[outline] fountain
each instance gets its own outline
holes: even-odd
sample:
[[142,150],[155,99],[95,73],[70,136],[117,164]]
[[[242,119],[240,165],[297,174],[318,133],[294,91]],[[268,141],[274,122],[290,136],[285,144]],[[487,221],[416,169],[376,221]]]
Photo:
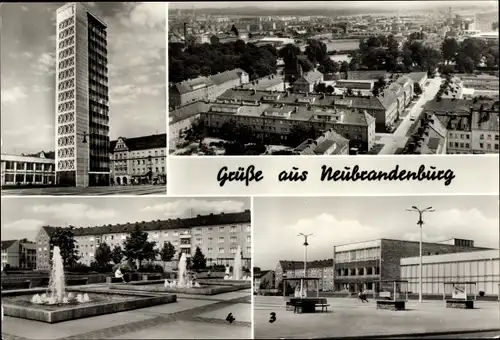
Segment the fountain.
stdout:
[[126,284],[112,284],[108,287],[111,289],[124,289],[134,291],[141,291],[166,293],[180,293],[198,295],[212,295],[249,288],[248,284],[242,285],[240,280],[238,285],[233,282],[216,282],[216,280],[210,280],[206,283],[202,282],[208,280],[194,280],[189,278],[187,267],[187,259],[186,254],[183,253],[179,259],[177,280],[170,280],[168,279],[160,280],[140,281],[130,282]]
[[237,251],[235,255],[234,261],[233,274],[232,276],[229,276],[229,268],[228,266],[224,277],[225,282],[226,281],[250,281],[252,276],[244,275],[243,274],[242,262],[241,253],[241,246],[238,246]]
[[160,296],[156,296],[144,294],[139,295],[131,293],[105,293],[99,290],[89,288],[81,289],[67,289],[65,285],[65,279],[63,262],[59,247],[55,246],[53,250],[52,265],[48,289],[42,288],[27,289],[31,294],[27,295],[26,290],[2,291],[2,317],[5,310],[5,315],[15,317],[40,321],[50,323],[54,323],[86,317],[119,312],[140,308],[175,302],[178,296],[172,294]]
[[40,305],[45,304],[50,305],[76,303],[87,303],[91,301],[89,296],[87,293],[81,294],[82,293],[76,294],[70,293],[66,295],[64,268],[63,260],[58,246],[55,246],[53,250],[52,265],[51,274],[49,282],[48,292],[41,295],[36,293],[31,299],[31,303]]

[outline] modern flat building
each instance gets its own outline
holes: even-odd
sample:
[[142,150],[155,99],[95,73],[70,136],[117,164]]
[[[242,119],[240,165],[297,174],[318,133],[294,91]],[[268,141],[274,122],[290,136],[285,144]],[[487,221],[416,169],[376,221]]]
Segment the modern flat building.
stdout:
[[167,143],[166,138],[166,134],[159,134],[146,136],[130,138],[120,137],[115,141],[111,141],[110,153],[111,165],[111,178],[110,180],[113,185],[125,185],[134,184],[153,183],[162,184],[166,183],[166,149]]
[[[81,228],[74,228],[74,234],[81,263],[89,265],[94,261],[96,248],[102,243],[106,243],[112,248],[117,245],[122,247],[128,235],[138,226],[148,233],[148,240],[157,242],[158,247],[162,248],[166,242],[170,242],[175,248],[177,252],[184,253],[189,257],[195,253],[196,247],[199,247],[207,259],[207,265],[216,264],[221,265],[232,264],[239,245],[243,254],[242,258],[243,266],[251,269],[251,227],[250,210],[238,213],[199,215],[192,218],[161,220]],[[37,269],[48,269],[50,256],[50,236],[57,228],[50,226],[43,226],[36,237],[37,249]]]
[[53,185],[55,180],[54,171],[55,162],[53,153],[47,153],[41,152],[37,154],[29,154],[17,155],[1,154],[1,186],[14,185],[27,185],[31,184],[36,185]]
[[57,27],[56,42],[56,108],[55,113],[56,133],[55,137],[56,153],[56,184],[67,185],[81,187],[109,185],[110,170],[109,165],[109,115],[107,41],[106,24],[92,13],[81,3],[69,3],[57,9],[56,18]]
[[174,109],[169,109],[169,131],[168,129],[169,146],[170,150],[175,150],[177,147],[177,145],[181,139],[183,133],[187,131],[192,127],[194,122],[200,119],[201,113],[209,110],[210,106],[209,102],[202,101],[198,101],[178,107]]
[[[381,281],[403,280],[401,268],[402,259],[419,255],[419,242],[387,239],[379,239],[377,240],[334,246],[333,252],[334,258],[329,260],[307,262],[307,276],[320,278],[320,288],[325,291],[348,292],[357,292],[361,290],[374,291],[379,291],[384,288]],[[453,239],[440,242],[422,242],[423,254],[427,256],[444,254],[467,253],[489,250],[489,248],[475,247],[472,240]],[[280,261],[275,271],[277,283],[284,277],[304,277],[304,263],[300,261]]]
[[[422,290],[423,294],[442,294],[448,291],[451,287],[445,288],[445,283],[458,282],[471,282],[475,283],[475,287],[471,288],[478,294],[481,290],[487,295],[498,295],[500,284],[500,269],[499,250],[491,250],[445,254],[423,256],[422,261]],[[401,280],[408,280],[408,290],[414,292],[418,292],[420,257],[409,257],[400,260],[401,274]]]

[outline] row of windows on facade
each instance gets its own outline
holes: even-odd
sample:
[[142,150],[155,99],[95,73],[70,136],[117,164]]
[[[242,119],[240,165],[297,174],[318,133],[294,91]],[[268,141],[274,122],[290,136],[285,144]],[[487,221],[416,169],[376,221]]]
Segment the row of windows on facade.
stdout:
[[57,169],[60,170],[72,170],[75,168],[74,165],[74,160],[62,160],[57,163]]
[[[152,158],[148,158],[146,159],[142,159],[132,160],[132,165],[146,165],[146,164],[150,165],[154,164],[165,163],[165,158],[154,158],[154,162]],[[117,159],[119,160],[114,160],[116,166],[128,167],[127,166],[127,160]]]
[[90,110],[91,125],[93,123],[97,126],[98,124],[100,128],[106,128],[109,122],[109,116],[96,112],[92,110]]
[[28,162],[21,162],[7,161],[5,162],[6,166],[6,170],[11,170],[32,171],[48,171],[48,172],[52,171],[52,164],[47,164]]
[[58,146],[64,146],[71,145],[75,145],[75,143],[74,136],[65,136],[63,137],[59,137],[58,140]]
[[107,48],[104,46],[100,46],[96,44],[89,43],[89,52],[93,52],[99,54],[101,57],[106,58],[107,58]]
[[376,247],[371,248],[359,249],[356,250],[346,251],[335,252],[335,262],[339,263],[360,261],[378,259],[380,258],[380,248]]
[[100,93],[89,88],[89,99],[99,104],[106,105],[104,106],[109,106],[109,98],[107,95],[107,91],[106,94],[102,93]]
[[59,23],[59,30],[62,30],[66,28],[75,23],[74,16],[67,18]]
[[104,94],[108,93],[108,89],[107,85],[102,85],[96,81],[90,80],[89,83],[89,88],[94,91],[98,93]]
[[102,39],[95,35],[90,35],[89,37],[88,44],[88,48],[89,52],[95,52],[98,50],[99,53],[105,57],[107,53],[107,44],[106,40]]
[[[115,153],[115,159],[127,159],[128,157],[127,152],[119,152]],[[137,151],[135,152],[131,152],[131,156],[134,157],[146,157],[146,151]],[[154,156],[156,157],[160,156],[164,156],[165,152],[165,150],[163,149],[158,150],[160,151],[156,150],[154,152]],[[153,156],[152,150],[148,150],[148,155],[149,155]]]
[[58,77],[59,81],[61,81],[74,76],[74,67],[63,70],[59,70]]
[[378,267],[362,267],[360,268],[345,268],[337,269],[336,271],[336,275],[340,277],[349,276],[363,276],[380,275],[380,268]]
[[73,57],[71,58],[70,58],[60,61],[58,65],[59,70],[63,70],[69,67],[74,66],[75,62],[75,58]]
[[[149,170],[146,170],[146,168],[138,169],[133,168],[131,173],[134,175],[146,174],[147,172],[152,171],[153,171],[153,168],[149,168]],[[128,168],[126,167],[115,167],[115,172],[119,173],[124,174],[128,173]],[[165,167],[155,167],[154,169],[154,173],[165,173]]]
[[69,46],[74,45],[75,41],[75,37],[73,36],[70,37],[63,40],[59,43],[59,49],[61,50]]
[[[81,256],[88,257],[94,257],[94,253],[92,252],[83,252],[82,251]],[[237,251],[237,247],[231,247],[230,250],[230,254],[235,255],[236,255]],[[184,248],[186,249],[181,249],[181,252],[187,254],[191,254],[191,249],[189,248]],[[217,249],[217,253],[220,254],[225,254],[225,248],[221,247]],[[208,248],[207,250],[207,254],[214,254],[214,248]],[[251,247],[247,247],[245,251],[249,254],[251,254]]]
[[[426,277],[451,277],[462,276],[484,276],[499,275],[500,267],[499,259],[495,260],[479,260],[450,263],[428,264],[424,264],[422,268],[423,274]],[[411,265],[407,266],[402,266],[401,269],[402,277],[407,278],[418,277],[419,273],[419,265]]]
[[74,148],[63,148],[58,150],[58,157],[61,158],[70,158],[74,157],[75,153],[74,152]]
[[91,49],[89,49],[88,56],[90,61],[97,65],[106,66],[108,62],[108,61],[107,57]]
[[25,174],[12,174],[6,173],[5,176],[5,182],[8,183],[53,183],[54,181],[54,177],[52,174],[48,175],[30,174],[29,173]]
[[91,60],[89,60],[89,70],[94,73],[104,75],[102,76],[107,76],[108,72],[108,68],[107,67],[96,63]]
[[75,90],[73,89],[67,91],[59,93],[58,96],[58,100],[59,102],[63,102],[71,100],[75,98]]
[[67,125],[62,125],[58,127],[58,135],[73,134],[74,132],[74,124],[65,124]]
[[[200,235],[204,233],[213,233],[216,228],[218,232],[223,233],[227,230],[225,226],[221,226],[219,227],[213,227],[195,228],[193,232],[187,230],[180,232],[178,230],[170,231],[156,231],[148,233],[149,238],[159,238],[160,236],[167,237],[171,235],[175,237],[183,235]],[[92,242],[96,241],[98,245],[101,241],[105,241],[118,239],[125,240],[128,235],[122,235],[116,235],[92,236],[84,236],[76,239],[79,243],[79,240]],[[251,232],[251,225],[245,225],[243,226],[230,226],[229,229],[230,233],[243,232]],[[43,244],[43,239],[37,243]]]
[[96,103],[92,101],[91,101],[89,106],[91,111],[95,113],[99,113],[99,114],[103,115],[103,119],[107,119],[104,117],[108,117],[109,113],[109,107],[106,106],[102,104]]
[[92,32],[90,29],[89,31],[88,38],[89,36],[90,40],[95,41],[102,44],[102,45],[106,46],[107,40],[107,39],[100,34],[95,32]]
[[493,149],[498,151],[499,149],[499,145],[498,143],[494,144],[493,143],[494,148],[492,148],[492,144],[490,143],[486,143],[486,148],[484,143],[479,143],[479,147],[482,149],[491,150]]
[[[96,243],[92,242],[80,245],[83,248],[91,248],[95,246],[99,246],[102,243],[106,243],[107,240],[96,240]],[[188,239],[183,239],[171,241],[174,246],[183,245],[192,245],[191,241],[188,237]],[[230,236],[229,239],[230,244],[239,244],[239,239],[235,236]],[[226,237],[217,237],[217,244],[224,244],[226,241]],[[195,245],[203,245],[203,238],[195,238]],[[214,238],[210,237],[207,240],[207,244],[214,244]],[[251,244],[251,236],[246,236],[245,240],[247,244]],[[75,247],[80,248],[79,242],[78,241]],[[164,241],[164,245],[167,244],[167,241]],[[152,239],[158,238],[160,237],[153,237]],[[119,239],[115,240],[119,242]],[[122,240],[124,240],[123,238],[122,236]]]
[[59,33],[59,39],[62,40],[70,36],[70,35],[74,35],[75,31],[74,25],[65,29]]
[[58,89],[59,91],[63,91],[72,88],[74,88],[75,84],[74,78],[73,78],[62,81],[58,85]]
[[69,57],[74,55],[75,53],[75,51],[74,46],[70,46],[72,47],[68,47],[63,50],[59,52],[59,60],[61,61]]

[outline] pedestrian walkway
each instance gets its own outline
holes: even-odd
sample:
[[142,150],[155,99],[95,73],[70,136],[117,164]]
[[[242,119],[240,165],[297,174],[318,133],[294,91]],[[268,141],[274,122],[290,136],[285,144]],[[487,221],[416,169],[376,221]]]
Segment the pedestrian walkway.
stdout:
[[[254,296],[254,326],[255,338],[318,338],[360,336],[373,336],[397,334],[462,331],[474,331],[499,328],[500,313],[499,302],[493,301],[476,301],[476,309],[468,310],[445,308],[445,301],[425,301],[421,304],[416,301],[410,301],[406,303],[406,310],[400,311],[377,310],[375,301],[370,299],[368,303],[363,303],[357,299],[351,298],[327,298],[329,309],[327,313],[297,314],[285,310],[285,301],[283,297],[267,296]],[[275,313],[276,322],[269,323],[271,313]]]
[[[150,307],[129,311],[75,320],[54,324],[50,324],[17,318],[5,317],[3,327],[3,340],[42,339],[46,340],[53,339],[166,339],[193,338],[199,339],[208,338],[216,339],[227,338],[251,338],[251,296],[247,293],[236,296],[232,293],[217,295],[219,299],[215,300],[202,296],[187,298],[181,298],[175,303]],[[108,288],[100,286],[104,290]]]

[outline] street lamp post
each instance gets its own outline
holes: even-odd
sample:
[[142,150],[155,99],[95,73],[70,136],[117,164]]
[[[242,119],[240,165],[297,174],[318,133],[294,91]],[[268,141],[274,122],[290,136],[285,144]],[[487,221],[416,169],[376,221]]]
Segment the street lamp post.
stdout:
[[419,215],[419,220],[417,221],[417,225],[419,225],[420,229],[420,233],[419,254],[419,303],[422,303],[422,278],[423,274],[422,255],[422,227],[424,223],[422,218],[424,212],[432,212],[435,210],[431,207],[428,207],[424,209],[420,209],[415,206],[412,206],[412,209],[405,209],[408,211],[414,211],[418,213]]
[[[305,248],[304,251],[304,278],[308,277],[307,276],[307,249],[308,245],[309,245],[307,241],[308,237],[313,235],[312,233],[310,234],[306,234],[300,233],[296,236],[303,236],[304,238],[304,242],[303,244]],[[304,288],[302,283],[301,286],[301,295],[302,297],[304,293],[303,288]]]

